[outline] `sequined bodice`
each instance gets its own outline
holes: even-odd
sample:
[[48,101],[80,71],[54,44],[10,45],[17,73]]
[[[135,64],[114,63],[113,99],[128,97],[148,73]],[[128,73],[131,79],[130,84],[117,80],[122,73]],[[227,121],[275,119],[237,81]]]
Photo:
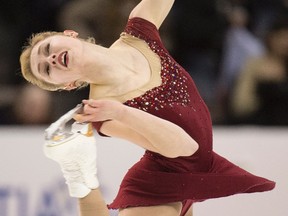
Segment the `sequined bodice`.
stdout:
[[134,18],[129,20],[124,32],[145,41],[153,52],[157,54],[160,58],[161,64],[161,74],[162,84],[145,92],[143,95],[132,99],[125,102],[126,105],[143,110],[161,118],[165,119],[174,123],[181,127],[192,137],[197,141],[200,147],[197,153],[192,156],[189,160],[201,160],[203,163],[196,168],[200,170],[208,169],[210,160],[210,156],[212,149],[212,126],[209,112],[196,87],[190,75],[173,59],[165,48],[160,38],[159,33],[155,26],[151,23],[140,18]]
[[[187,90],[187,76],[182,76],[180,72],[181,68],[163,48],[156,43],[156,41],[152,41],[146,40],[148,44],[152,51],[156,53],[160,57],[161,65],[161,75],[162,83],[160,86],[147,91],[147,92],[139,97],[134,98],[126,102],[127,105],[147,111],[153,109],[158,110],[163,108],[165,104],[180,103],[184,106],[189,104],[190,99],[189,98],[189,94]],[[130,34],[134,34],[131,31]]]

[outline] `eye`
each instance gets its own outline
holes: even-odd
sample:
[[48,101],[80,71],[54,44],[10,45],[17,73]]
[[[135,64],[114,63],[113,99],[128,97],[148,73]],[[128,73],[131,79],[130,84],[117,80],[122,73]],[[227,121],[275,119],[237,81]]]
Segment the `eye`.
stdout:
[[48,56],[50,52],[50,43],[48,43],[45,48],[45,52]]

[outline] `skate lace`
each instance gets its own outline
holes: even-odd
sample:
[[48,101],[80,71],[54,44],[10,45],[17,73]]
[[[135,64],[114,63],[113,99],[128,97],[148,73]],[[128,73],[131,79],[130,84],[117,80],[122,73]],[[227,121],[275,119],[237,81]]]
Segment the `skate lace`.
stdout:
[[81,171],[80,167],[78,163],[74,161],[63,161],[61,165],[61,168],[65,179],[67,184],[70,184],[75,182],[80,183],[86,184],[85,183],[82,172]]

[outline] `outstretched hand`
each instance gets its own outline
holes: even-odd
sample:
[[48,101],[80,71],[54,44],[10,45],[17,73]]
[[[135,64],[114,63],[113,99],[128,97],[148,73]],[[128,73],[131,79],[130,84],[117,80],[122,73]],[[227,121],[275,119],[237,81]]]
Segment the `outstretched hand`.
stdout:
[[98,100],[91,99],[87,100],[83,100],[82,103],[84,104],[83,113],[77,114],[75,115],[74,119],[79,122],[81,123],[86,122],[94,122],[110,120],[117,119],[121,118],[126,106],[121,103],[117,101],[111,100]]

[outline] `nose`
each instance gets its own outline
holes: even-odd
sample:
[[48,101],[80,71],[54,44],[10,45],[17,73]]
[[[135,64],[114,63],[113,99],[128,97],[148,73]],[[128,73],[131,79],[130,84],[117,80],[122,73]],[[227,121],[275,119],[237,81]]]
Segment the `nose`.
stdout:
[[56,64],[56,56],[57,55],[53,54],[49,56],[48,57],[48,61],[50,65],[55,66]]

